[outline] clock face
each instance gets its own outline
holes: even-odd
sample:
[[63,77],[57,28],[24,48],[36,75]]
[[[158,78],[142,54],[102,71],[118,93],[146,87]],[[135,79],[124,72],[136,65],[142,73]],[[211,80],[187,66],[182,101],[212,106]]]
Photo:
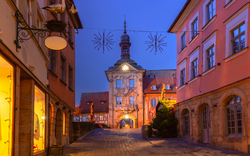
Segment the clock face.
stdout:
[[125,71],[129,70],[129,67],[126,65],[125,64],[122,68],[123,71]]

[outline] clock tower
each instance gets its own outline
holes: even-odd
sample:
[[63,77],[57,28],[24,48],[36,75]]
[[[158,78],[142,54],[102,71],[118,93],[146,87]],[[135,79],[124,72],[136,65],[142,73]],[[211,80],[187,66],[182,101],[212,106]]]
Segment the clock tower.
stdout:
[[124,23],[124,31],[121,37],[120,48],[121,46],[121,57],[113,66],[109,67],[109,69],[105,71],[107,78],[109,82],[109,110],[108,125],[112,128],[140,128],[144,124],[143,98],[143,77],[145,74],[145,69],[144,69],[134,61],[135,60],[130,59],[130,48],[131,44],[129,35],[127,34],[126,27],[126,20]]

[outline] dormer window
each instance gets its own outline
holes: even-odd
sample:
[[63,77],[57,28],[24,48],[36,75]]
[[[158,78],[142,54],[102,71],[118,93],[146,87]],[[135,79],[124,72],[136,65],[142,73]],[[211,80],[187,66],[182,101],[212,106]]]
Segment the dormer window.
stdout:
[[101,101],[101,104],[103,104],[107,101]]
[[123,49],[123,54],[127,54],[128,52],[127,46],[124,46]]
[[154,77],[154,74],[150,74],[149,77],[150,79],[154,79],[155,75]]
[[87,105],[91,104],[91,101],[87,101],[86,103]]
[[166,90],[170,90],[171,88],[170,89],[170,84],[166,84]]
[[156,90],[156,85],[152,85],[151,88],[151,90]]

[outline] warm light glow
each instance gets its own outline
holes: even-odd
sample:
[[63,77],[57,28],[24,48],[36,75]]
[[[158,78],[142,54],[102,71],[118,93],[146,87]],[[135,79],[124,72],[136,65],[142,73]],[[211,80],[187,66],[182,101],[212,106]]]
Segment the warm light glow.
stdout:
[[123,71],[125,71],[129,70],[129,67],[126,65],[125,64],[122,68]]
[[61,50],[65,48],[66,48],[67,44],[67,42],[63,37],[57,36],[50,36],[46,38],[45,41],[45,46],[50,49],[55,50]]
[[0,55],[0,104],[0,155],[3,156],[11,156],[12,154],[12,145],[13,147],[12,138],[12,133],[13,129],[12,125],[13,121],[12,115],[13,117],[13,82],[13,68],[10,63],[9,63]]
[[44,92],[43,92],[36,86],[35,86],[34,111],[34,135],[33,152],[35,153],[41,151],[45,149],[45,120],[41,120],[44,119],[45,119],[45,96]]
[[125,118],[128,119],[130,117],[127,115],[125,115]]
[[63,135],[66,135],[66,114],[67,113],[63,112]]

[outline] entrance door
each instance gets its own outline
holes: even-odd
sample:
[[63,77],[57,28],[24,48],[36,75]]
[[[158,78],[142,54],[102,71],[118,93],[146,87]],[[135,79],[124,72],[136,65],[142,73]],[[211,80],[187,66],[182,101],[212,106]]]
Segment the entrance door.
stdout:
[[211,135],[210,130],[211,129],[210,126],[211,128],[210,123],[210,114],[209,112],[210,108],[207,104],[202,110],[202,133],[203,143],[210,143],[210,133]]

